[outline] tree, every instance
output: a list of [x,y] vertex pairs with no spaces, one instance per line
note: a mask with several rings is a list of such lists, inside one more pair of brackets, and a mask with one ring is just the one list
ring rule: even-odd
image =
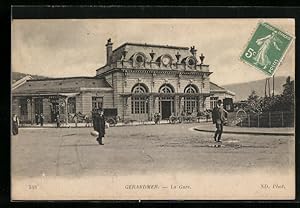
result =
[[257,95],[255,91],[253,90],[249,96],[246,103],[245,109],[247,112],[254,113],[258,113],[262,112],[263,108],[262,109],[263,105],[262,106],[263,102],[263,99]]
[[264,107],[263,111],[294,111],[294,82],[293,80],[292,82],[290,77],[287,77],[286,82],[283,86],[283,93],[280,95],[279,95],[272,97],[268,97],[264,98]]
[[284,89],[282,95],[282,107],[284,110],[293,111],[294,111],[294,105],[295,97],[294,99],[295,94],[294,87],[294,79],[292,82],[290,76],[288,76],[286,80],[286,83],[283,85]]

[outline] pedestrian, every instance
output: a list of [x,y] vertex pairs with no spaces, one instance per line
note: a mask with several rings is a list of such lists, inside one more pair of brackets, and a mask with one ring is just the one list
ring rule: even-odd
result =
[[56,120],[57,128],[61,127],[60,126],[60,116],[58,112],[56,116]]
[[206,110],[206,122],[208,122],[210,115],[210,114],[209,110]]
[[73,118],[73,119],[75,123],[75,127],[77,127],[78,123],[78,117],[76,112]]
[[105,134],[105,122],[104,113],[102,109],[98,109],[97,112],[94,117],[95,120],[93,121],[94,125],[94,130],[98,132],[99,134],[96,140],[97,140],[100,145],[104,145],[103,142],[103,138]]
[[17,115],[15,114],[13,114],[12,119],[12,131],[13,135],[17,135],[18,133],[19,123],[19,119]]
[[223,126],[226,119],[225,116],[225,112],[222,105],[222,101],[220,100],[217,101],[217,106],[213,109],[212,116],[213,123],[216,124],[216,129],[214,137],[214,140],[217,142],[221,142],[221,138],[223,131]]
[[40,125],[43,126],[44,120],[44,116],[42,112],[40,115]]
[[160,120],[160,112],[159,114],[158,112],[154,114],[154,120],[155,124],[159,124]]
[[39,114],[37,112],[35,115],[35,119],[36,125],[39,125]]

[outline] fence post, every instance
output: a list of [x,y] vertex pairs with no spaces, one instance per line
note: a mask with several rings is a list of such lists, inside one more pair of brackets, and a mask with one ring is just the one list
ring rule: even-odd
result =
[[269,127],[271,127],[271,112],[269,112]]
[[250,114],[248,114],[248,127],[250,127]]
[[258,115],[258,128],[259,126],[259,113]]
[[285,113],[281,112],[281,117],[282,123],[282,127],[284,127],[284,123],[283,118],[284,114]]

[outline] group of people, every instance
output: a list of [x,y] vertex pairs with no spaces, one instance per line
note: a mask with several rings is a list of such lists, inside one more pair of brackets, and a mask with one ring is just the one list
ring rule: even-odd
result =
[[44,123],[44,117],[43,113],[38,114],[40,113],[36,113],[35,116],[35,121],[36,125],[38,125],[40,124],[42,127]]
[[[217,125],[216,126],[216,130],[214,136],[214,140],[217,142],[221,142],[221,138],[223,131],[223,127],[226,120],[226,116],[225,115],[226,111],[224,110],[223,105],[221,100],[218,100],[217,103],[212,112],[212,118],[213,124]],[[104,145],[103,142],[103,138],[105,135],[105,122],[104,111],[101,109],[95,109],[92,114],[92,116],[93,126],[94,130],[98,132],[98,136],[96,140],[97,140],[100,145]],[[12,119],[12,131],[13,135],[17,135],[20,121],[17,115],[13,114]],[[35,119],[36,125],[39,125],[43,126],[44,119],[44,115],[42,113],[40,114],[36,113],[35,115]],[[160,114],[156,113],[154,117],[155,121],[155,123],[158,123],[160,118]],[[57,128],[58,126],[59,128],[60,124],[59,114],[57,114]]]

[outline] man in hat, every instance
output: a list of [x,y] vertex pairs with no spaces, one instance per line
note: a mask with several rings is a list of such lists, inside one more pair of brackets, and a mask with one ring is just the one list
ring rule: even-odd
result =
[[93,122],[94,126],[94,130],[98,132],[99,134],[96,140],[97,140],[100,145],[104,145],[102,140],[105,134],[105,122],[104,113],[102,109],[97,109],[95,115],[92,117],[94,118]]
[[12,119],[12,129],[13,135],[17,135],[18,133],[19,123],[19,119],[17,115],[15,114],[13,114]]
[[226,119],[225,116],[225,112],[223,108],[222,100],[218,100],[217,102],[217,106],[213,109],[212,116],[213,123],[216,124],[216,129],[214,137],[214,140],[217,142],[221,142],[221,136],[223,132],[223,126]]

